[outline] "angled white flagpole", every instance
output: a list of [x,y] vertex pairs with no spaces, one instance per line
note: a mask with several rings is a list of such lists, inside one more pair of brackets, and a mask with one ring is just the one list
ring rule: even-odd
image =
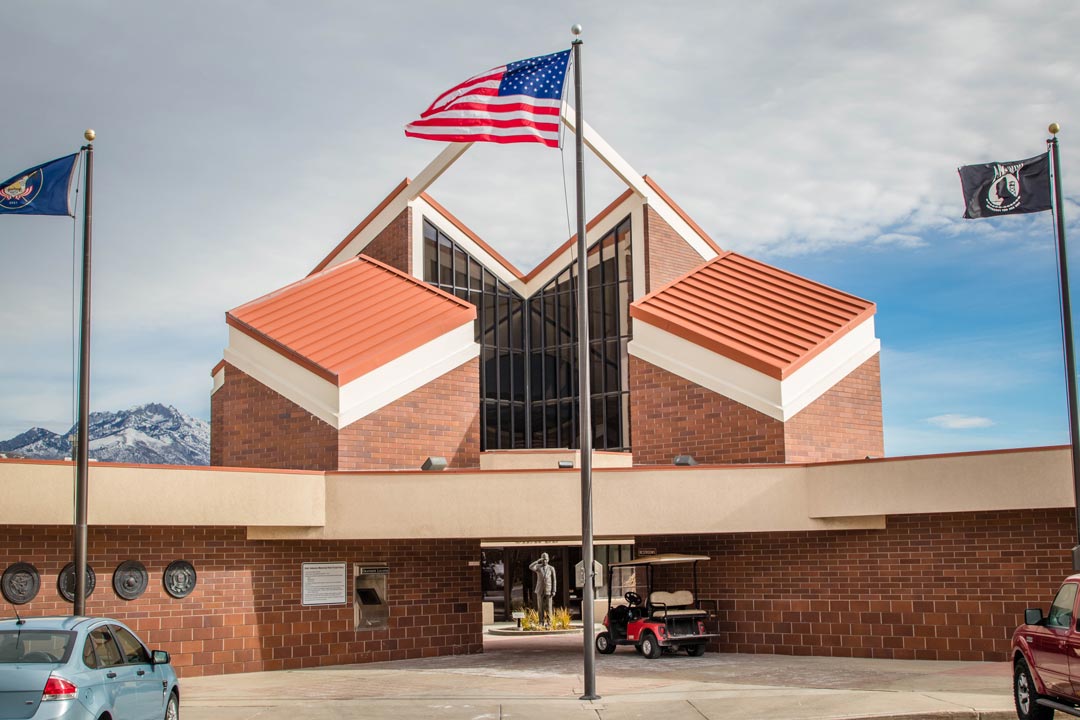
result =
[[579,410],[579,435],[581,479],[582,543],[582,560],[584,575],[582,602],[584,693],[579,699],[586,700],[600,699],[595,690],[594,599],[594,560],[592,510],[592,438],[590,364],[589,320],[587,282],[587,252],[584,189],[584,160],[581,57],[581,25],[575,24],[570,31],[575,35],[573,43],[576,125],[575,131],[577,211],[577,263]]

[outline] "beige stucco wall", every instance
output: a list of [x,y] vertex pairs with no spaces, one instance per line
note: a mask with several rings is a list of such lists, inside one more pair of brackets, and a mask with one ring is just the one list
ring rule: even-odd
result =
[[[153,525],[252,526],[265,525],[320,526],[324,524],[326,502],[323,475],[319,473],[228,470],[207,468],[90,463],[88,471],[87,516],[90,525]],[[73,519],[75,472],[72,463],[37,463],[0,460],[0,487],[4,488],[5,500],[0,505],[0,524],[71,524]]]
[[818,465],[806,468],[812,489],[807,510],[813,518],[881,513],[896,514],[1074,507],[1074,498],[1070,450],[1066,447],[1030,450],[986,452]]
[[[581,536],[580,473],[566,470],[528,470],[358,473],[328,473],[92,464],[90,468],[89,524],[131,525],[247,526],[252,538],[394,539],[399,538],[477,538],[485,541],[574,538]],[[597,468],[592,477],[594,534],[598,538],[665,534],[882,528],[888,515],[900,514],[1066,507],[1074,506],[1069,448],[1039,449],[805,465]],[[5,489],[5,502],[0,505],[0,524],[66,524],[71,522],[74,473],[71,464],[0,460],[0,485]]]

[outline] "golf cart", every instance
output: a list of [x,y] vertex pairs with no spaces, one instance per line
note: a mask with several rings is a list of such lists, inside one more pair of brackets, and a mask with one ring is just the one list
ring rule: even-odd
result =
[[[658,658],[665,650],[676,651],[682,647],[690,656],[699,657],[705,653],[706,643],[718,634],[706,632],[707,611],[700,609],[697,594],[697,563],[710,560],[707,556],[696,555],[660,554],[609,565],[607,582],[608,592],[608,610],[603,622],[606,630],[597,635],[594,645],[600,654],[612,654],[619,645],[634,645],[640,653],[651,659]],[[689,563],[693,570],[693,590],[660,591],[654,589],[654,567]],[[626,592],[623,597],[625,604],[612,604],[613,571],[620,569],[645,569],[645,598],[633,591]],[[640,578],[636,578],[640,589]]]

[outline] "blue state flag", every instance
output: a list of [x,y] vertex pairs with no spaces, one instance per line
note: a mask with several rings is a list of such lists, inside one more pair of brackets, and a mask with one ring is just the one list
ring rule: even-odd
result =
[[73,216],[69,204],[70,186],[78,152],[26,170],[0,183],[0,216],[11,214],[69,216]]

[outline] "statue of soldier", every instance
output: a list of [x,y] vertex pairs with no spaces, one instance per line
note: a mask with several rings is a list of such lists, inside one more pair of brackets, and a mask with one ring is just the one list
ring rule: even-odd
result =
[[542,553],[539,559],[530,564],[529,568],[536,576],[535,590],[538,614],[543,625],[550,625],[553,609],[553,597],[556,591],[556,575],[555,570],[549,563],[549,557],[547,553]]

